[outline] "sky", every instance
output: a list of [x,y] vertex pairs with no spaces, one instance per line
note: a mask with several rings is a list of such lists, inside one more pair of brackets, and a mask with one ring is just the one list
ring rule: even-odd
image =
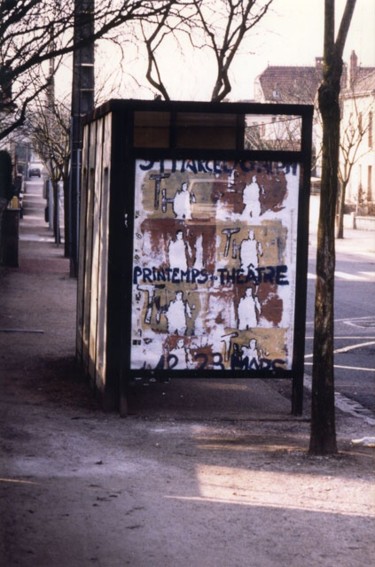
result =
[[[264,38],[262,49],[256,54],[263,60],[268,57],[275,64],[289,64],[289,61],[296,61],[302,64],[311,64],[315,57],[323,55],[324,11],[324,0],[274,0],[272,13],[267,15],[261,25],[264,29]],[[375,20],[375,0],[357,0],[344,54],[347,60],[353,48],[363,61],[364,65],[375,66],[375,36],[374,32]],[[346,1],[347,0],[336,0],[336,27],[338,28]]]
[[[301,65],[314,66],[315,58],[323,56],[324,10],[324,0],[274,0],[270,11],[251,31],[234,62],[231,73],[232,89],[229,99],[235,101],[252,99],[254,92],[254,80],[269,65]],[[154,93],[144,78],[145,72],[145,61],[133,45],[124,45],[127,75],[120,74],[120,51],[105,41],[96,51],[96,65],[98,77],[97,86],[106,84],[106,90],[100,98],[153,98]],[[178,100],[209,100],[214,81],[214,61],[209,62],[206,54],[199,53],[182,58],[175,47],[167,44],[160,62],[161,71],[171,98]],[[375,0],[357,0],[353,18],[344,53],[344,61],[348,63],[351,51],[355,50],[360,65],[375,67]],[[336,0],[336,27],[339,25],[346,0]]]
[[[324,0],[274,0],[271,13],[267,15],[259,25],[256,36],[248,38],[249,48],[255,53],[241,57],[242,67],[248,62],[248,71],[250,87],[252,94],[254,79],[269,65],[305,65],[310,66],[315,64],[315,57],[323,56],[324,16]],[[375,0],[358,0],[356,5],[344,52],[344,61],[349,62],[350,55],[353,49],[358,56],[358,60],[360,65],[375,67]],[[235,79],[240,74],[234,73],[235,83],[232,96],[238,99],[245,98],[248,86],[245,81]],[[336,28],[339,25],[345,4],[345,0],[336,0]]]

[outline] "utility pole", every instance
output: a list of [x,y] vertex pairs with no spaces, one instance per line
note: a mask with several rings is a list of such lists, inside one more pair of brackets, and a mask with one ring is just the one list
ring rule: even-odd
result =
[[95,85],[94,70],[94,43],[91,39],[94,33],[94,0],[75,0],[74,17],[74,42],[78,47],[73,52],[73,72],[71,118],[71,159],[69,189],[68,223],[69,227],[68,236],[69,241],[70,277],[76,277],[78,273],[79,214],[80,206],[81,153],[82,149],[82,117],[94,109],[94,89]]
[[[50,211],[52,211],[53,228],[54,238],[57,245],[61,244],[61,239],[59,217],[59,204],[58,185],[54,173],[54,156],[52,151],[50,151],[49,158],[50,176],[47,182],[48,206]],[[46,91],[46,104],[45,111],[48,118],[48,128],[53,128],[54,121],[55,103],[55,58],[53,54],[49,61],[49,76],[48,85]],[[53,53],[55,49],[54,30],[53,24],[50,33],[50,45],[51,53]],[[50,198],[52,194],[53,198],[51,200]]]

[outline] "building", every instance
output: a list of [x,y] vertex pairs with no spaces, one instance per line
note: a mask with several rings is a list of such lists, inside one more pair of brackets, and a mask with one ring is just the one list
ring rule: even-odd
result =
[[[254,90],[254,97],[257,102],[268,103],[315,104],[317,91],[322,78],[322,58],[316,57],[314,66],[269,66],[255,79]],[[300,129],[297,123],[284,120],[281,115],[277,120],[273,119],[272,125],[267,119],[260,127],[267,141],[267,146],[272,147],[276,138],[284,144],[288,143],[292,147],[300,143]],[[315,177],[320,175],[319,160],[319,148],[321,136],[321,127],[319,117],[315,112],[313,126],[313,169],[312,173]]]
[[254,92],[254,97],[257,102],[292,103],[297,104],[314,104],[317,91],[322,78],[322,58],[316,58],[315,62],[315,66],[268,66],[263,73],[255,79]]
[[347,183],[345,201],[347,205],[347,211],[354,212],[358,215],[375,215],[375,155],[374,132],[375,96],[375,68],[358,68],[356,53],[352,52],[349,79],[346,88],[341,92],[342,110],[342,115],[340,163],[340,171],[342,183]]
[[[374,214],[375,158],[373,134],[373,125],[375,90],[375,67],[360,67],[356,52],[352,50],[349,65],[344,64],[341,91],[342,113],[342,149],[340,157],[341,170],[345,170],[345,162],[351,162],[350,175],[347,188],[346,201],[359,214]],[[323,61],[322,57],[316,57],[314,66],[269,66],[255,79],[254,95],[256,102],[273,103],[316,104],[318,88],[322,79]],[[318,112],[315,112],[313,127],[313,153],[315,153],[314,168],[311,175],[320,177],[321,121]],[[277,136],[283,135],[284,141],[291,138],[291,132],[285,128],[282,134],[279,126]],[[262,124],[264,135],[270,139],[275,136],[268,125],[268,133]]]

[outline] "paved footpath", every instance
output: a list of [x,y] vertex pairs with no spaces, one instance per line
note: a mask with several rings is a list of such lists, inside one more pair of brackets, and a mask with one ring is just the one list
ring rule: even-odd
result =
[[44,206],[39,182],[32,182],[25,196],[25,215],[21,222],[19,268],[0,268],[0,565],[6,567],[125,567],[337,567],[361,567],[372,564],[375,553],[373,533],[375,528],[374,449],[355,445],[350,442],[362,432],[362,420],[339,411],[337,417],[339,455],[327,458],[308,457],[309,425],[308,406],[301,418],[291,417],[287,386],[263,381],[178,381],[143,389],[134,396],[132,415],[125,419],[102,413],[74,363],[76,281],[69,277],[69,263],[43,220]]

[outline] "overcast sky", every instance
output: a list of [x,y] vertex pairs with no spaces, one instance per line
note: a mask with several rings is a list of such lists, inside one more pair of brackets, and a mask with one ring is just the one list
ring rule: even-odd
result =
[[[263,60],[265,53],[274,64],[291,64],[292,60],[297,64],[310,64],[316,56],[322,55],[323,47],[324,19],[324,0],[274,0],[272,6],[273,10],[264,20],[265,35],[263,45],[264,53],[258,53]],[[357,53],[365,66],[375,66],[375,0],[357,0],[353,18],[346,45],[345,54],[347,60],[353,48]],[[336,0],[336,27],[339,26],[346,0]]]
[[[314,65],[316,56],[323,56],[324,11],[324,0],[274,0],[271,13],[267,15],[257,29],[257,35],[248,39],[249,48],[253,46],[254,55],[247,55],[249,65],[249,75],[250,83],[268,65]],[[344,53],[344,61],[349,62],[350,53],[353,49],[357,54],[361,65],[375,67],[375,0],[357,0],[356,6]],[[248,86],[242,81],[236,80],[232,94],[233,98],[244,98]],[[336,26],[339,25],[346,0],[336,0]]]
[[[264,18],[250,33],[232,67],[232,92],[229,98],[233,100],[247,100],[253,98],[253,87],[255,78],[269,65],[315,65],[315,57],[323,56],[324,6],[324,0],[274,0],[271,10]],[[165,47],[163,60],[159,60],[163,77],[171,97],[178,100],[209,100],[214,80],[214,60],[209,60],[205,54],[200,53],[181,59],[175,47],[169,45]],[[349,62],[351,50],[356,50],[360,65],[375,67],[375,0],[357,0],[356,6],[344,54],[344,61]],[[111,61],[115,62],[116,58],[105,54],[101,62],[99,52],[97,59],[97,69],[101,75],[101,81],[109,85],[113,82],[118,90],[110,95],[125,98],[153,98],[150,87],[142,88],[139,84],[147,84],[144,78],[145,66],[137,51],[132,52],[132,46],[126,45],[124,51],[127,57],[126,68],[137,77],[138,83],[128,76],[122,78],[118,71],[110,78],[104,78],[109,71]],[[336,0],[336,27],[339,25],[346,0]]]

